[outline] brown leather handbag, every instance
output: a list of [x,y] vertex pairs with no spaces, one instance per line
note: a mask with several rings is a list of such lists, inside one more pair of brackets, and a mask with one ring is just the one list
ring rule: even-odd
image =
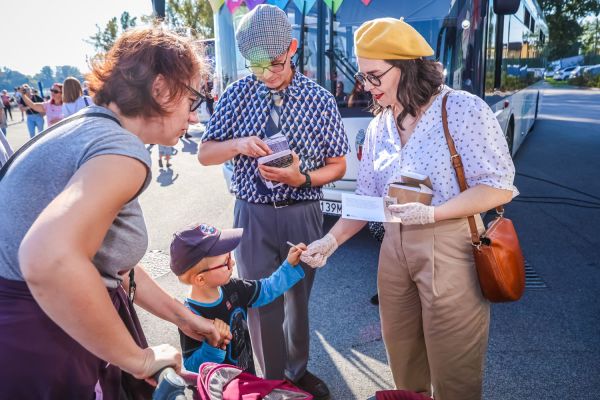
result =
[[[497,216],[488,226],[486,230],[481,236],[478,232],[474,216],[469,216],[468,221],[470,229],[475,263],[482,292],[485,298],[492,302],[504,302],[515,301],[521,298],[525,288],[525,275],[524,260],[517,235],[512,222],[503,216],[504,212],[503,205],[496,208]],[[449,92],[444,95],[442,103],[442,118],[445,135],[451,155],[451,161],[456,173],[461,193],[468,188],[460,155],[457,152],[451,135],[448,126],[446,104]]]

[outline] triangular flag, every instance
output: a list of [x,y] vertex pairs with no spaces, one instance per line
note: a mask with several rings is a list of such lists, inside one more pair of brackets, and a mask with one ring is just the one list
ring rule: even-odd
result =
[[314,5],[316,1],[317,0],[293,0],[298,9],[302,12],[303,10],[307,13],[311,10]]
[[323,0],[326,5],[327,5],[331,10],[333,5],[333,13],[337,13],[338,10],[344,0]]
[[237,8],[239,8],[241,5],[243,0],[226,0],[225,2],[231,14],[232,13],[233,14]]
[[247,6],[250,10],[254,9],[256,6],[261,4],[265,2],[265,0],[245,0],[245,2]]
[[266,3],[272,5],[273,5],[283,10],[285,10],[286,7],[289,2],[289,0],[267,0]]
[[371,0],[361,0],[365,6],[368,6],[370,4]]
[[218,12],[225,2],[225,0],[209,0],[209,2],[214,13]]

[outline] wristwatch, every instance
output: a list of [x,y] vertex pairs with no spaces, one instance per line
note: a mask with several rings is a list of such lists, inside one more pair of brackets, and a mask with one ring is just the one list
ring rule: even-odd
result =
[[311,188],[312,186],[311,178],[309,174],[306,172],[301,172],[305,177],[305,182],[298,187],[301,188]]

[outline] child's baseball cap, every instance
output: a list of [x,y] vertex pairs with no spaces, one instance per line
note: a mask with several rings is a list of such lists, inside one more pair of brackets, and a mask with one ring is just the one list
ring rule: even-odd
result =
[[242,228],[220,230],[212,225],[201,223],[189,227],[174,234],[170,248],[170,253],[171,261],[170,265],[171,269],[175,275],[180,276],[195,265],[205,257],[216,256],[225,254],[235,249],[240,242],[243,232]]

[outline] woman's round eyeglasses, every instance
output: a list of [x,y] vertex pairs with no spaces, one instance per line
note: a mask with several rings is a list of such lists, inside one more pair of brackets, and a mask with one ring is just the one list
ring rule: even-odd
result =
[[377,87],[381,86],[381,78],[391,70],[395,66],[392,66],[382,73],[378,75],[375,75],[368,73],[359,72],[354,75],[355,80],[364,86],[364,84],[368,81],[372,86]]

